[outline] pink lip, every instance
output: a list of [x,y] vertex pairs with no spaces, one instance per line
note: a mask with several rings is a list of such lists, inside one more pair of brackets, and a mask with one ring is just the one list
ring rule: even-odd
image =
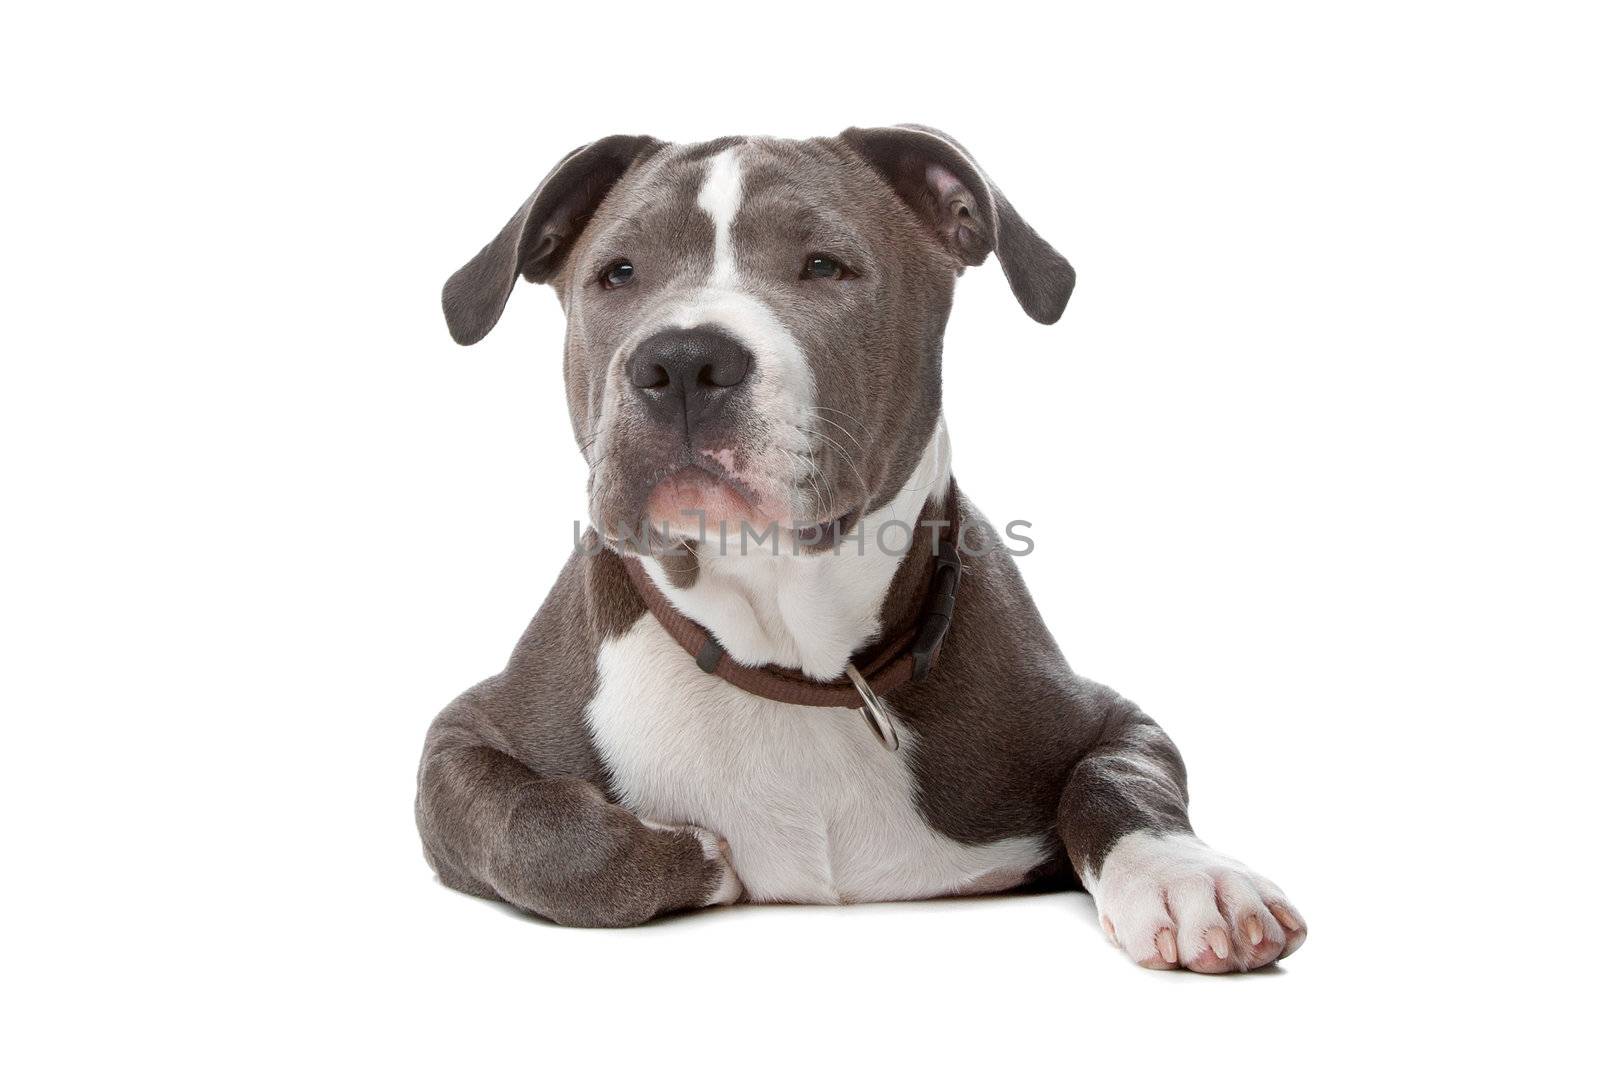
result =
[[694,531],[703,519],[707,526],[716,526],[722,523],[740,523],[761,524],[769,521],[755,505],[729,481],[699,467],[686,467],[663,480],[652,491],[646,505],[646,516],[653,525],[668,524],[677,529]]

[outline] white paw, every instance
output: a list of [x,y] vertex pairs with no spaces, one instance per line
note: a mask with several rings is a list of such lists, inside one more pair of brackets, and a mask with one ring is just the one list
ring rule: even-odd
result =
[[743,896],[743,887],[731,863],[727,842],[718,835],[702,827],[687,824],[677,825],[668,825],[641,818],[644,824],[653,829],[669,832],[689,832],[699,840],[705,858],[717,865],[720,873],[707,898],[702,903],[702,907],[735,903]]
[[1143,830],[1121,838],[1106,858],[1097,877],[1086,879],[1107,935],[1141,966],[1164,969],[1180,967],[1207,973],[1243,971],[1267,965],[1294,952],[1306,939],[1306,923],[1275,884],[1234,860],[1214,851],[1189,834],[1155,834]]

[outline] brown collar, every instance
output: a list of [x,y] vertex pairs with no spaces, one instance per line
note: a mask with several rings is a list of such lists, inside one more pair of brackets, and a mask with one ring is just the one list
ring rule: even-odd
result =
[[873,717],[887,717],[875,698],[911,681],[923,681],[933,670],[954,611],[961,573],[959,545],[959,503],[953,481],[947,491],[947,528],[931,528],[936,550],[932,575],[922,611],[912,627],[880,645],[865,663],[848,665],[844,676],[821,683],[795,671],[774,666],[749,667],[735,661],[711,633],[676,609],[644,569],[637,556],[623,556],[629,578],[653,616],[704,672],[716,675],[746,693],[787,704],[821,708],[860,708],[887,748],[897,747],[892,725]]

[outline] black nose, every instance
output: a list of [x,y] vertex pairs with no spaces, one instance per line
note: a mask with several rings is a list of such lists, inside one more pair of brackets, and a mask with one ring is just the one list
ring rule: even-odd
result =
[[632,382],[656,417],[675,422],[681,419],[686,435],[695,424],[715,416],[734,388],[745,380],[752,360],[749,351],[730,335],[715,327],[699,326],[689,329],[674,329],[660,332],[644,340],[629,358],[627,371]]

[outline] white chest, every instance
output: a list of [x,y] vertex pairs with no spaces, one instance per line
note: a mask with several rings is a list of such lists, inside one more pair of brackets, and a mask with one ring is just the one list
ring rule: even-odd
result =
[[650,615],[644,615],[627,633],[604,644],[599,655],[599,685],[587,712],[591,732],[624,804],[652,822],[698,824],[728,840],[732,862],[751,900],[828,903],[922,898],[976,891],[1014,881],[1046,857],[1045,842],[1035,838],[1014,838],[976,847],[955,842],[929,827],[916,807],[915,781],[906,762],[918,742],[903,728],[901,750],[891,754],[878,744],[855,710],[796,708],[746,694],[720,679],[704,674]]

